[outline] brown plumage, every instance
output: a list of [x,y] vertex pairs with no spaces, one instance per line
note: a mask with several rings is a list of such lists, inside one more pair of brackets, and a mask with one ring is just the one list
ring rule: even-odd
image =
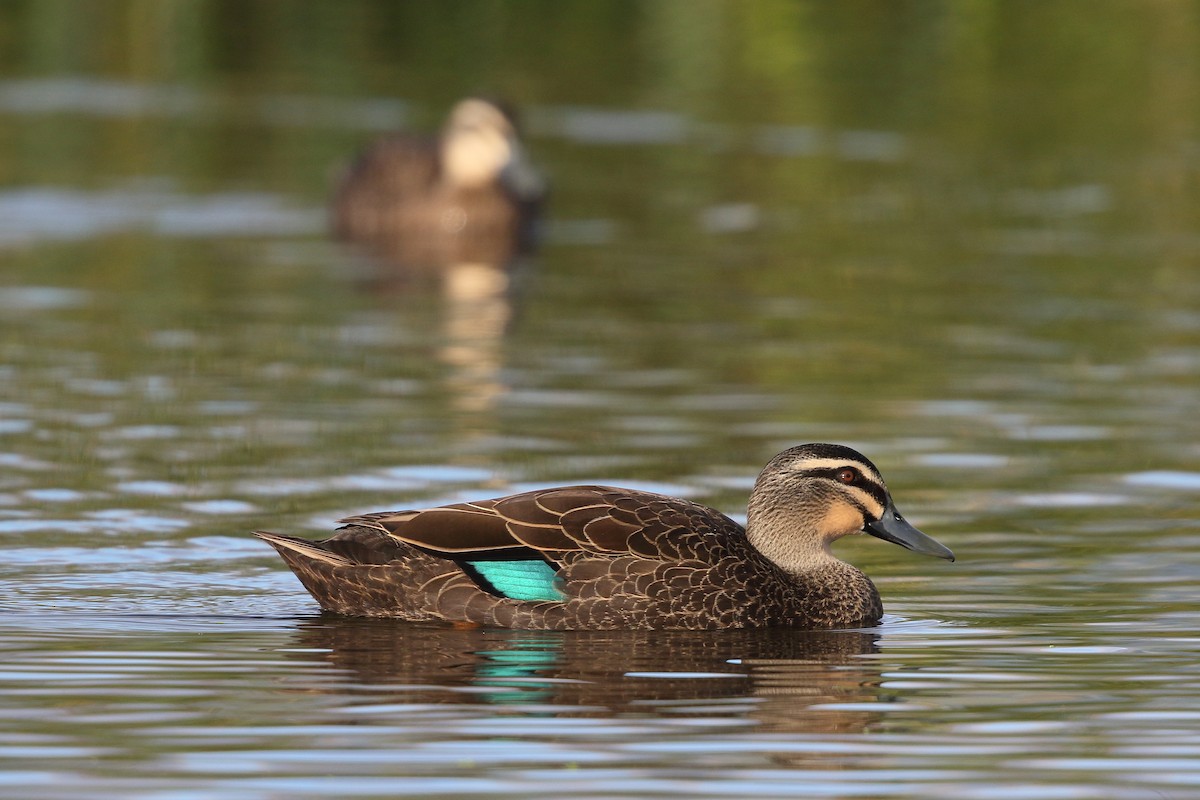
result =
[[455,105],[439,138],[428,138],[406,133],[391,134],[368,147],[343,174],[335,189],[332,207],[332,225],[338,238],[361,245],[371,254],[414,271],[472,262],[502,266],[533,249],[536,222],[546,190],[542,179],[526,159],[511,115],[499,105],[479,98],[468,98]]
[[323,609],[343,614],[535,629],[846,627],[877,624],[883,612],[878,594],[865,574],[832,555],[828,545],[839,537],[862,531],[926,554],[953,559],[951,552],[901,519],[875,466],[855,450],[837,445],[811,444],[789,449],[774,458],[761,473],[752,492],[745,529],[719,511],[688,501],[641,491],[599,486],[549,488],[493,499],[414,511],[373,513],[349,518],[334,536],[319,543],[261,531],[256,534],[274,546]]

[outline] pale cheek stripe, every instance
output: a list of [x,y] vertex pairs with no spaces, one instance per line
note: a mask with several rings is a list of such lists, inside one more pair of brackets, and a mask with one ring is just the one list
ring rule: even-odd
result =
[[843,490],[853,497],[850,499],[871,519],[877,520],[881,518],[885,509],[883,505],[874,497],[869,493],[857,487],[849,486],[845,486]]
[[[858,470],[866,481],[877,486],[881,494],[886,494],[886,489],[882,477],[873,469],[867,465],[853,460],[843,459],[809,459],[797,464],[796,471],[802,473],[810,472],[815,473],[832,473],[849,466]],[[826,475],[832,479],[833,475]]]
[[877,480],[882,481],[875,470],[860,462],[851,459],[819,458],[812,458],[796,463],[801,470],[816,469],[835,469],[848,466],[852,466],[858,468],[860,472]]

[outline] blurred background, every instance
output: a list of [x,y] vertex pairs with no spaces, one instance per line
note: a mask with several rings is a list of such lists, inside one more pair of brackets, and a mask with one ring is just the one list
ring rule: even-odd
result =
[[[599,482],[648,488],[698,499],[738,517],[756,472],[777,450],[807,440],[856,445],[881,467],[905,515],[957,552],[959,564],[932,563],[873,540],[838,547],[878,580],[890,616],[880,635],[895,670],[941,669],[932,683],[863,679],[915,704],[907,722],[870,725],[964,745],[955,757],[910,753],[928,772],[954,768],[1028,796],[1157,797],[1156,780],[1200,785],[1198,768],[1159,759],[1198,753],[1183,737],[1200,710],[1193,619],[1200,564],[1196,502],[1200,486],[1200,206],[1200,4],[1187,0],[737,2],[733,0],[277,3],[260,0],[8,0],[0,5],[0,525],[6,645],[29,670],[53,673],[67,652],[108,653],[105,670],[125,674],[106,640],[89,638],[101,615],[156,615],[150,623],[104,616],[111,630],[138,640],[142,651],[183,657],[196,629],[257,637],[245,654],[280,649],[317,608],[251,528],[317,536],[345,514],[489,496],[549,483]],[[550,185],[539,246],[503,290],[461,295],[453,282],[365,282],[363,254],[329,236],[329,200],[338,171],[377,136],[400,128],[435,134],[454,102],[477,91],[504,97],[518,110],[526,149]],[[904,785],[923,796],[973,797],[970,781],[876,773],[871,747],[852,737],[832,769],[855,767],[855,788],[824,772],[826,797]],[[114,765],[75,775],[118,796],[204,782],[139,784]],[[191,740],[164,735],[154,722],[117,760],[190,752]],[[69,730],[51,718],[39,735],[92,751],[113,722]],[[982,743],[1018,730],[1043,760],[1000,759]],[[74,785],[56,763],[18,787]],[[1014,693],[981,696],[967,676],[986,674]],[[42,701],[16,692],[31,717],[47,713]],[[383,760],[361,767],[392,775],[401,767]],[[1121,749],[1132,724],[1144,750]],[[268,758],[245,769],[287,773]],[[688,795],[664,777],[656,792]],[[1123,767],[1085,761],[1103,751]]]
[[[590,473],[597,458],[629,475],[703,463],[747,469],[784,442],[821,436],[899,448],[902,460],[935,449],[1042,458],[1069,448],[1081,469],[1185,457],[1170,399],[1184,400],[1195,333],[1196,39],[1191,5],[922,3],[315,3],[293,10],[269,2],[13,2],[4,4],[0,244],[3,248],[6,398],[48,415],[38,393],[54,395],[57,416],[9,432],[29,455],[85,469],[101,489],[103,472],[192,483],[202,462],[210,479],[299,474],[401,463],[476,457],[490,470],[525,469],[570,479],[571,463],[539,467],[554,450]],[[446,309],[413,292],[374,297],[357,290],[345,250],[329,243],[325,207],[337,169],[380,132],[402,127],[434,132],[454,100],[477,90],[506,96],[521,112],[529,149],[553,185],[543,249],[494,373],[504,392],[484,414],[461,413],[453,366],[437,360]],[[140,457],[103,457],[111,436]],[[150,426],[141,440],[118,435],[132,424]],[[222,442],[212,429],[233,426],[245,433]]]

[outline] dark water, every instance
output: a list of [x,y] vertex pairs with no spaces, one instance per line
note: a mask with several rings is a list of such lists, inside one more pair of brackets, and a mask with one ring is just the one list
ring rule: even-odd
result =
[[[373,3],[67,2],[7,3],[0,19],[0,796],[18,798],[530,797],[751,797],[1200,798],[1200,423],[1199,8],[1193,3]],[[443,630],[324,617],[270,550],[246,534],[255,527],[317,536],[345,514],[488,496],[546,483],[592,481],[655,488],[741,514],[754,474],[778,449],[812,439],[857,445],[881,466],[905,515],[957,552],[949,565],[873,541],[843,541],[838,552],[874,576],[889,612],[879,629],[826,633],[586,634]],[[457,97],[480,88],[501,91],[522,106],[531,151],[554,183],[545,245],[513,301],[468,270],[440,285],[364,292],[358,260],[325,237],[325,198],[333,167],[378,132],[404,123],[429,130]]]

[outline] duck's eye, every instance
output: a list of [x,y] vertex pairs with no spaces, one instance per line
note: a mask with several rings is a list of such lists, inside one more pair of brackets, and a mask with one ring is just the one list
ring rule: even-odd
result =
[[847,484],[852,484],[858,477],[857,472],[851,468],[842,468],[836,472],[836,478],[841,482]]

